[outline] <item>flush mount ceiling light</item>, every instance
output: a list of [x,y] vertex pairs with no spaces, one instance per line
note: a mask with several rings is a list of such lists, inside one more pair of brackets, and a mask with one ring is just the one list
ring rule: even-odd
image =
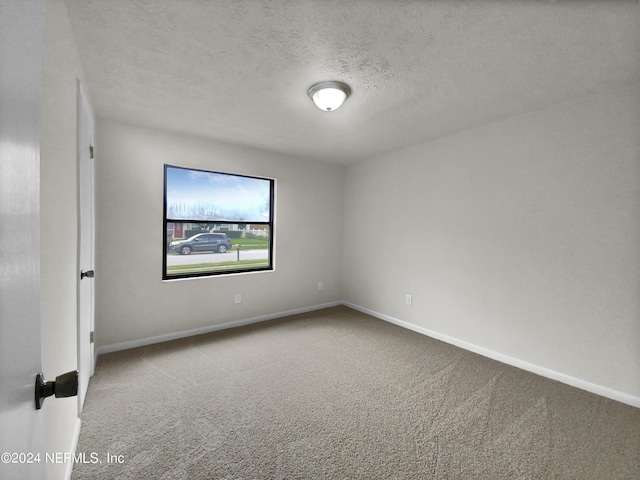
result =
[[324,111],[333,111],[340,107],[352,91],[346,84],[336,81],[324,81],[314,85],[309,89],[308,93],[318,108]]

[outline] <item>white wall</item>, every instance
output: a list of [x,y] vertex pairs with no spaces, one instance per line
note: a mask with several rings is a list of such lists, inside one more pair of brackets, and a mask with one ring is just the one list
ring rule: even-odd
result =
[[[151,130],[99,119],[97,127],[96,176],[97,209],[96,214],[96,334],[98,347],[222,324],[341,300],[343,197],[344,167],[316,162],[307,162],[268,152]],[[275,271],[162,282],[162,269],[163,207],[163,167],[165,163],[186,167],[276,178]],[[242,293],[242,304],[234,304],[234,293]],[[319,292],[316,286],[321,279],[325,289]]]
[[[83,77],[64,0],[46,0],[45,11],[42,100],[41,181],[41,270],[42,358],[44,376],[48,380],[54,380],[56,376],[77,368],[77,308],[76,299],[77,277],[77,174],[76,151],[76,80]],[[77,398],[48,399],[44,404],[46,441],[46,452],[68,452],[73,451],[78,418],[77,413]],[[47,463],[47,475],[49,479],[65,478],[67,464]]]
[[[640,87],[639,83],[470,130],[347,168],[345,184],[345,226],[344,299],[350,303],[433,332],[619,392],[640,398]],[[405,294],[413,295],[413,306],[405,306]]]

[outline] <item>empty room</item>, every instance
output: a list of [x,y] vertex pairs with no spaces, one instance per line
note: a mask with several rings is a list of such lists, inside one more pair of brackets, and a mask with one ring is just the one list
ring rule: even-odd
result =
[[332,0],[1,0],[0,164],[2,227],[0,479],[640,479],[640,6],[637,0],[361,0],[344,3]]

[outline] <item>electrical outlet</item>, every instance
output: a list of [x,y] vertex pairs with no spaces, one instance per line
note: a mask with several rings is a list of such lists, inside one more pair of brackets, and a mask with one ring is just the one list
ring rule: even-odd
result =
[[242,300],[241,295],[242,294],[238,293],[236,294],[235,295],[235,299],[234,299],[236,304],[240,304]]
[[318,291],[323,291],[323,281],[319,281],[318,284]]
[[412,295],[407,294],[405,297],[405,304],[409,306],[413,305],[412,304]]

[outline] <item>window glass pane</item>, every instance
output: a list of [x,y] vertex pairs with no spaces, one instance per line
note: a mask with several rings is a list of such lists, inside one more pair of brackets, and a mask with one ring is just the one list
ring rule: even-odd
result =
[[173,220],[217,220],[233,222],[269,222],[271,218],[271,180],[166,166],[166,218]]
[[175,222],[174,230],[183,232],[182,238],[167,237],[166,262],[165,278],[183,276],[237,272],[245,271],[253,269],[264,269],[271,266],[271,241],[269,225],[260,224],[256,225],[246,224],[242,230],[237,224],[224,224],[225,230],[221,231],[222,225],[202,223]]
[[164,205],[165,243],[163,250],[163,279],[197,276],[205,276],[250,271],[273,270],[273,205],[275,193],[275,180],[191,169],[165,165]]

